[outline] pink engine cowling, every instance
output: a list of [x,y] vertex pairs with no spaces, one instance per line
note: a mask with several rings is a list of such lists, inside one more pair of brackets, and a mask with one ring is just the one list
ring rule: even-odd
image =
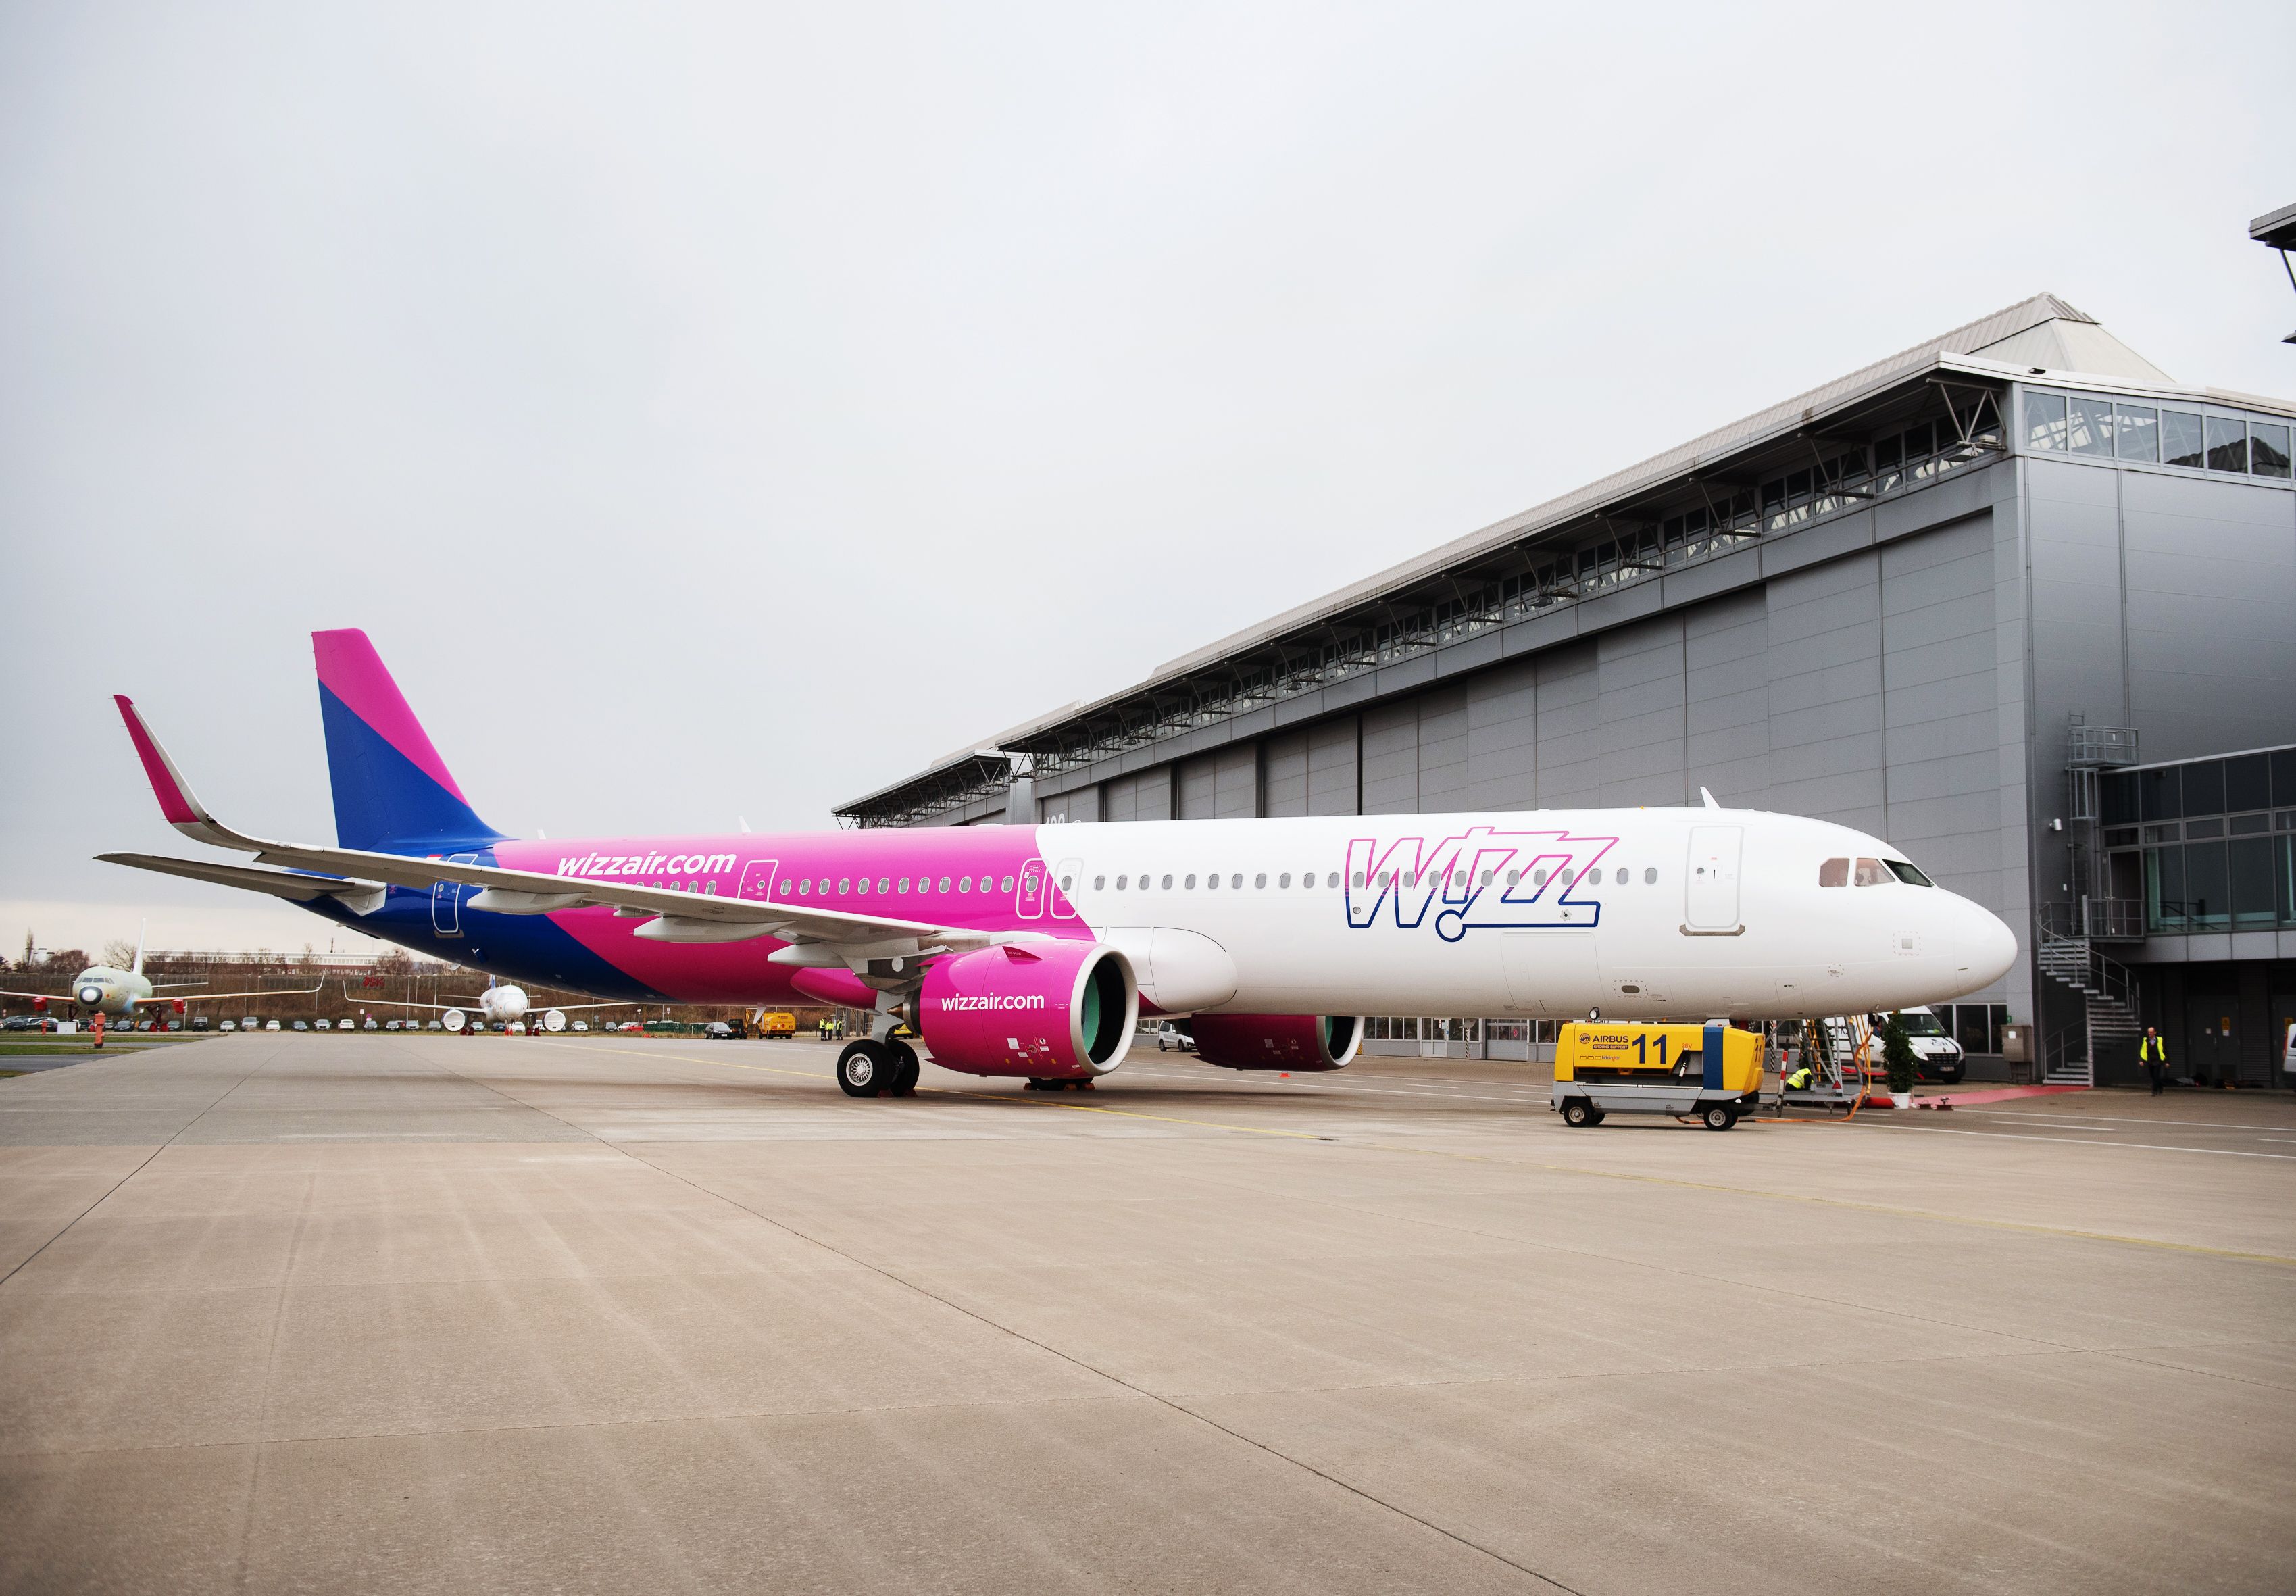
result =
[[1362,1019],[1354,1016],[1197,1014],[1189,1024],[1199,1057],[1205,1061],[1230,1068],[1313,1071],[1341,1068],[1354,1059],[1362,1043]]
[[975,1075],[1057,1079],[1089,1078],[1105,1074],[1119,1065],[1129,1048],[1138,1013],[1138,984],[1128,958],[1113,947],[1081,942],[1045,941],[1004,945],[940,961],[929,969],[920,994],[918,1028],[936,1064]]

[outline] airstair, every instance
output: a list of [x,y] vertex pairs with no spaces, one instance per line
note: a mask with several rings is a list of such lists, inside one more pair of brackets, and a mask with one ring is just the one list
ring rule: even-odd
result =
[[[1781,1087],[1778,1101],[1781,1109],[1800,1107],[1846,1109],[1854,1114],[1875,1091],[1882,1074],[1874,1035],[1864,1016],[1833,1016],[1818,1020],[1816,1035],[1821,1056],[1810,1060],[1816,1065],[1816,1079],[1809,1090],[1787,1093]],[[1791,1072],[1794,1061],[1782,1061],[1781,1076]],[[1803,1046],[1808,1047],[1812,1033],[1805,1026]]]
[[2052,928],[2044,918],[2039,929],[2038,964],[2045,974],[2083,995],[2086,1018],[2081,1024],[2066,1027],[2044,1043],[2042,1061],[2046,1084],[2093,1085],[2099,1044],[2131,1040],[2141,1035],[2135,981],[2128,968],[2097,950],[2087,937],[2065,934]]

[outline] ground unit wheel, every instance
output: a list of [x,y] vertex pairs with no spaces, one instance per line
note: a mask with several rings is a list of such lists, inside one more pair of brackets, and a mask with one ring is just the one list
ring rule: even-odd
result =
[[1587,1099],[1573,1098],[1566,1101],[1562,1110],[1563,1121],[1567,1126],[1575,1127],[1591,1126],[1601,1123],[1601,1115]]
[[1705,1128],[1713,1131],[1727,1131],[1733,1127],[1736,1119],[1736,1113],[1730,1108],[1722,1104],[1713,1104],[1704,1109],[1702,1117]]
[[913,1047],[904,1041],[895,1040],[888,1045],[891,1057],[890,1091],[894,1096],[914,1096],[921,1074],[921,1062]]
[[886,1045],[868,1037],[850,1042],[840,1053],[837,1064],[837,1079],[843,1093],[851,1097],[873,1097],[890,1088],[895,1075],[894,1059]]

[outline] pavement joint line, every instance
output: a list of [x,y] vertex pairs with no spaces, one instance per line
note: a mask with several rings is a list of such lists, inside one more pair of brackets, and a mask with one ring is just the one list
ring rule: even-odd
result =
[[[1326,1470],[1221,1422],[1177,1399],[1134,1383],[906,1278],[894,1268],[865,1259],[770,1215],[675,1170],[623,1149],[627,1156],[809,1244],[823,1248],[940,1305],[1198,1422],[1243,1445],[1325,1481],[1338,1489],[1571,1596],[1584,1596],[1574,1588]],[[943,1093],[978,1098],[1020,1107],[1065,1107],[1126,1115],[1126,1110],[1094,1109],[1086,1105],[1033,1104],[994,1094],[959,1092]],[[820,1074],[704,1059],[701,1062],[820,1080]],[[606,1049],[656,1060],[666,1055],[627,1049]],[[1280,1132],[1272,1134],[1324,1140],[1307,1133]],[[1224,1130],[1250,1127],[1214,1126]]]
[[[1819,1195],[1787,1192],[1620,1171],[1608,1171],[1495,1155],[1465,1153],[1440,1148],[1413,1148],[1357,1140],[1345,1134],[1266,1130],[1193,1120],[1171,1120],[1220,1129],[1259,1133],[1357,1149],[1537,1169],[1546,1172],[1708,1191],[1927,1220],[1953,1224],[2063,1239],[2099,1241],[2232,1260],[2296,1268],[2296,1256],[2208,1247],[2201,1244],[1969,1215]],[[1055,1108],[1146,1118],[1160,1118],[1124,1109],[1055,1102],[1033,1102],[1007,1096],[939,1088],[921,1089],[1024,1108]],[[723,1060],[701,1060],[708,1063],[821,1080],[819,1074]],[[2073,1139],[2062,1137],[2012,1138],[2010,1134],[1971,1131],[1948,1134],[2061,1142]],[[665,1055],[628,1049],[611,1049],[641,1057],[659,1059]],[[2143,1144],[2099,1142],[2095,1145],[2136,1148]],[[2234,1154],[2238,1156],[2283,1158],[2292,1155]],[[1948,1127],[1900,1126],[1883,1128],[1945,1130]],[[1828,1122],[1810,1121],[1811,1125],[1841,1128]],[[578,1049],[582,1044],[556,1044]]]
[[2296,1154],[2274,1154],[2224,1149],[2098,1141],[2070,1134],[2031,1135],[2011,1132],[1965,1130],[1937,1125],[1885,1125],[1874,1128],[1917,1133],[1950,1134],[1984,1138],[2023,1140],[2058,1144],[2091,1145],[2132,1150],[2156,1150],[2199,1155],[2296,1161]]

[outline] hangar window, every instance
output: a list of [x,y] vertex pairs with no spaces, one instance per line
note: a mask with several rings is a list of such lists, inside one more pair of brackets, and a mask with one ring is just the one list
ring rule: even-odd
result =
[[2148,462],[2159,460],[2159,418],[2157,409],[2123,405],[2117,408],[2114,427],[2114,452],[2120,458]]
[[2197,469],[2203,464],[2203,435],[2201,416],[2196,413],[2164,409],[2161,413],[2161,457],[2165,463]]
[[2239,420],[2211,415],[2206,418],[2207,468],[2215,471],[2246,473],[2249,468],[2245,424]]
[[1853,884],[1860,888],[1890,883],[1895,878],[1878,859],[1860,857],[1854,862]]
[[2113,452],[2113,402],[2102,397],[2076,395],[2068,400],[2068,420],[2065,446],[2072,454],[2094,456],[2110,456]]
[[2258,476],[2286,479],[2291,477],[2291,430],[2285,426],[2251,423],[2250,430],[2251,472]]
[[1818,885],[1823,888],[1835,888],[1847,886],[1849,878],[1849,861],[1847,857],[1827,859],[1819,866]]
[[2062,395],[2029,391],[2023,396],[2026,447],[2032,451],[2058,451],[2065,447],[2067,424],[2066,402]]

